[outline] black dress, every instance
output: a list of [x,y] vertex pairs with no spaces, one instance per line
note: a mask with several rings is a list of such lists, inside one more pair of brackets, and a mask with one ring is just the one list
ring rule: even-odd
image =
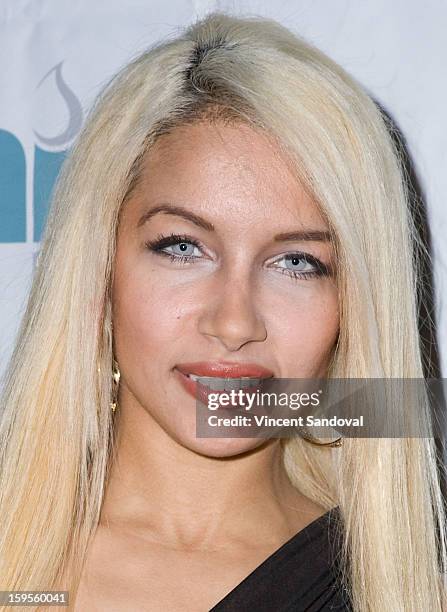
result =
[[336,530],[337,522],[340,518],[338,505],[315,520],[297,533],[264,561],[209,611],[212,612],[352,612],[345,591],[338,577],[339,566],[340,538],[341,532]]

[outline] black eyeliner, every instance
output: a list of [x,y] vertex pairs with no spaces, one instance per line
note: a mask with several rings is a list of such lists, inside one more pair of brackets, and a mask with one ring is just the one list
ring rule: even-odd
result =
[[[145,246],[150,250],[158,255],[170,258],[171,262],[178,262],[185,263],[194,261],[198,258],[195,256],[170,253],[162,251],[167,247],[182,243],[189,243],[202,250],[202,246],[200,242],[188,235],[172,233],[168,235],[159,234],[155,240],[145,242]],[[304,260],[314,266],[315,270],[309,271],[295,271],[289,268],[277,268],[282,274],[286,274],[288,277],[296,280],[327,276],[333,275],[331,268],[309,253],[298,251],[281,256],[285,259],[290,260],[297,257]]]
[[[297,251],[297,252],[287,254],[283,257],[289,261],[296,257],[304,259],[308,263],[312,264],[316,269],[315,271],[308,273],[317,276],[328,276],[332,273],[330,267],[323,263],[322,261],[308,253],[302,252]],[[294,271],[290,269],[286,269],[292,272]],[[307,274],[306,271],[302,273]]]
[[146,246],[153,251],[157,252],[166,247],[174,245],[178,243],[185,242],[192,244],[197,247],[201,249],[201,244],[193,238],[186,235],[180,234],[171,233],[170,235],[166,236],[159,234],[156,240],[144,242]]

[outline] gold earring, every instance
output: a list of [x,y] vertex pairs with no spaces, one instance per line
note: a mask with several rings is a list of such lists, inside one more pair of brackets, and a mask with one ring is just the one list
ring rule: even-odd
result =
[[341,447],[343,444],[343,437],[341,436],[338,438],[334,440],[327,442],[322,442],[318,440],[319,439],[312,436],[307,437],[301,434],[301,436],[305,441],[315,445],[317,446],[330,447]]
[[112,385],[113,389],[112,398],[110,405],[112,411],[114,414],[117,406],[118,390],[120,378],[120,372],[117,361],[113,358],[112,381]]

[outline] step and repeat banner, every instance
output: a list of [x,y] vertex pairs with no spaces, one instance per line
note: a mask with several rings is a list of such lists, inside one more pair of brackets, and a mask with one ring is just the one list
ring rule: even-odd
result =
[[413,0],[351,2],[339,0],[308,0],[245,2],[167,0],[0,0],[0,380],[11,353],[19,322],[23,313],[53,185],[66,152],[78,134],[90,105],[101,88],[120,67],[153,42],[167,38],[198,17],[213,9],[272,17],[313,42],[363,83],[374,97],[392,117],[405,137],[426,200],[433,241],[436,305],[443,377],[447,376],[447,175],[447,134],[445,114],[447,87],[445,25],[447,21],[447,4],[434,0],[423,3]]

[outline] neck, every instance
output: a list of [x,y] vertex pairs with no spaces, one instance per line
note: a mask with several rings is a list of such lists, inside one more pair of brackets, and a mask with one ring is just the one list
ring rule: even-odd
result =
[[291,484],[282,462],[282,450],[278,439],[265,440],[255,449],[235,456],[220,458],[205,456],[183,446],[175,440],[140,406],[120,405],[116,455],[110,474],[102,507],[100,524],[134,530],[144,530],[145,536],[176,548],[204,548],[242,538],[252,539],[262,531],[280,540],[290,536],[324,511],[305,497]]

